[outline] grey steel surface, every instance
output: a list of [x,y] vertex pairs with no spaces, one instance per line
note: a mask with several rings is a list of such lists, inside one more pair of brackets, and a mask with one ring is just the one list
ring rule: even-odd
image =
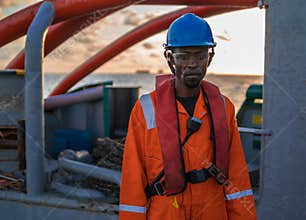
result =
[[52,23],[54,15],[54,8],[52,3],[48,2],[44,2],[40,7],[28,30],[27,34],[25,50],[25,107],[26,143],[27,191],[29,195],[43,193],[45,183],[44,162],[44,148],[45,144],[44,119],[43,96],[43,60],[44,42],[48,26]]
[[123,87],[107,86],[109,98],[109,107],[110,111],[109,113],[110,119],[109,117],[110,123],[110,134],[109,134],[111,138],[118,138],[125,137],[127,133],[127,132],[129,117],[133,107],[137,100],[139,96],[139,87]]
[[97,200],[105,198],[105,195],[101,192],[97,190],[87,188],[87,189],[79,187],[72,186],[55,181],[52,181],[50,187],[56,191],[62,194],[64,195],[62,196],[68,197],[84,199],[91,200],[89,199],[96,200]]
[[87,102],[75,103],[70,106],[61,107],[53,111],[45,112],[45,116],[46,146],[48,150],[52,145],[53,134],[56,129],[70,129],[91,130],[91,142],[93,146],[96,144],[97,137],[104,137],[104,115],[103,100],[101,96],[101,99],[93,101]]
[[269,7],[266,11],[266,37],[265,60],[264,91],[263,120],[263,129],[272,129],[273,135],[263,137],[263,144],[261,162],[260,197],[258,209],[258,215],[260,220],[299,220],[306,219],[306,177],[305,173],[306,165],[305,161],[306,149],[306,34],[306,0],[268,0]]
[[45,193],[38,196],[29,196],[23,193],[8,191],[0,191],[0,204],[1,216],[6,220],[65,220],[69,219],[78,220],[112,220],[117,219],[116,214],[118,210],[118,206],[104,203],[93,199],[85,202],[81,200],[73,200],[66,197],[60,197],[53,194],[49,194]]
[[9,72],[7,71],[0,71],[0,78],[1,76],[0,85],[0,125],[13,126],[17,126],[17,121],[24,118],[24,75],[17,75],[14,70]]
[[17,160],[17,150],[15,149],[8,149],[6,150],[1,150],[0,153],[0,170],[8,173],[14,171],[14,170],[18,169],[18,164],[19,164]]
[[[103,91],[101,86],[93,88],[90,88],[70,94],[62,95],[46,99],[47,106],[46,109],[51,111],[45,112],[45,133],[46,149],[50,149],[52,145],[53,134],[56,129],[70,129],[89,130],[91,133],[91,142],[92,146],[96,146],[96,141],[98,137],[104,137],[109,135],[112,137],[123,137],[126,135],[128,122],[130,113],[138,97],[139,91],[139,87],[122,87],[106,86],[108,91],[107,100],[109,100],[108,104],[104,101]],[[110,130],[110,135],[105,130],[105,120],[110,122],[109,126],[106,128]],[[106,109],[104,109],[106,105],[108,106],[109,118],[105,114]],[[70,96],[74,99],[69,100]]]

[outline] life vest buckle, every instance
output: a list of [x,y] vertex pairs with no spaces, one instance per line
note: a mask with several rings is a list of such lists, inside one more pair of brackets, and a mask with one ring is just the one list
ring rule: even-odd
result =
[[156,194],[160,196],[164,195],[164,190],[161,182],[157,181],[158,182],[153,183],[153,186]]
[[208,172],[213,176],[219,185],[227,185],[228,181],[228,179],[224,173],[223,175],[223,172],[217,167],[214,164],[208,168]]

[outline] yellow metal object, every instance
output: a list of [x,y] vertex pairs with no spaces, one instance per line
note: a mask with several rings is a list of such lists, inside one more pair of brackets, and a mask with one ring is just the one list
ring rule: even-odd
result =
[[172,204],[175,208],[179,208],[179,204],[177,202],[176,196],[175,196]]
[[22,69],[16,69],[15,72],[16,70],[16,75],[24,75],[25,73],[26,72]]
[[260,115],[253,115],[252,118],[252,123],[257,125],[261,125],[262,123],[262,116]]

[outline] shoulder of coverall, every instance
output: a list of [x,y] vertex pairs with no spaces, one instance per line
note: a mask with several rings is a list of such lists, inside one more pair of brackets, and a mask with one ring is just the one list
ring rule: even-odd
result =
[[144,96],[148,96],[149,95],[151,97],[152,103],[155,109],[156,107],[155,90],[153,91],[152,92],[141,95],[136,102],[131,112],[131,115],[135,115],[138,120],[144,122],[145,124],[145,118],[140,99],[144,97]]

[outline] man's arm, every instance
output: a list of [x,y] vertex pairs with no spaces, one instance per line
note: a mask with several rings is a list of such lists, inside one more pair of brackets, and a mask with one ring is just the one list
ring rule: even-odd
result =
[[138,100],[132,111],[129,122],[128,131],[125,144],[124,151],[122,169],[122,176],[120,192],[119,220],[146,220],[146,207],[147,201],[145,193],[145,189],[147,182],[144,167],[143,155],[144,155],[143,149],[145,138],[145,128],[144,119],[141,107]]
[[233,104],[227,99],[226,105],[229,110],[230,114],[229,129],[230,146],[229,169],[229,184],[224,187],[225,194],[226,204],[229,220],[257,220],[256,212],[252,190],[250,183],[247,166],[245,159],[235,116],[235,112]]

